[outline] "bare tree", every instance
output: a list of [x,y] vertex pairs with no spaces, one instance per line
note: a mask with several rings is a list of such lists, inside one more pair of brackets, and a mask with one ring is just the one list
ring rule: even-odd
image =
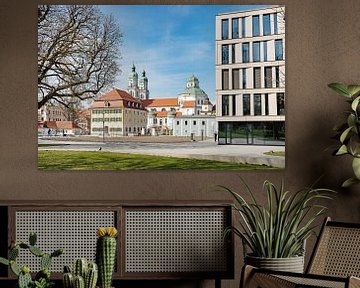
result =
[[38,10],[38,109],[48,102],[57,103],[69,107],[80,101],[93,98],[105,88],[111,85],[120,70],[117,61],[120,56],[119,47],[122,37],[120,30],[111,16],[104,16],[95,6],[73,5],[69,6],[49,5],[39,5]]

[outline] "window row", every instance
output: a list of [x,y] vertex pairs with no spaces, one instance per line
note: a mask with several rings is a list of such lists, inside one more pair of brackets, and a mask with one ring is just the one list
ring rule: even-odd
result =
[[[274,54],[268,57],[268,48],[270,41],[266,41],[246,42],[241,44],[241,53],[236,51],[236,44],[225,44],[221,46],[221,63],[225,64],[244,63],[266,61],[274,60],[278,61],[280,60],[284,60],[283,45],[283,39],[275,39],[274,42],[274,47],[273,51]],[[250,57],[250,49],[252,49],[252,57]],[[236,57],[238,53],[240,57]],[[231,50],[231,56],[230,53],[230,48]]]
[[[265,93],[266,94],[253,94],[231,95],[222,95],[221,116],[254,116],[279,115],[285,115],[285,93],[276,93],[276,105],[269,100],[269,94]],[[242,106],[241,111],[237,111]],[[241,103],[237,102],[241,100]],[[272,113],[269,111],[273,111]]]
[[92,122],[120,122],[122,121],[122,117],[113,117],[109,118],[92,118]]
[[122,109],[93,109],[92,112],[94,114],[113,114],[122,113]]
[[[279,25],[278,20],[278,13],[274,13],[270,14],[266,14],[235,18],[227,19],[222,19],[221,24],[221,40],[231,39],[235,39],[249,37],[265,36],[279,33],[278,28]],[[262,19],[262,25],[260,25],[260,16]],[[251,22],[247,21],[248,18]],[[251,27],[247,27],[248,24]],[[232,30],[230,34],[230,29]],[[230,27],[231,22],[231,29]]]
[[[197,120],[193,120],[192,123],[193,126],[196,126],[198,121]],[[186,120],[184,122],[185,127],[186,126],[187,126],[190,121]],[[204,126],[205,126],[206,122],[205,121],[201,121],[201,125]],[[177,125],[179,126],[180,125],[180,121],[177,121],[176,124]],[[200,120],[199,121],[200,123]]]
[[[285,78],[281,74],[279,66],[270,66],[266,67],[243,68],[239,69],[223,69],[221,73],[222,81],[222,90],[254,89],[263,88],[277,88],[285,85],[280,85],[283,78]],[[232,75],[232,84],[230,87],[230,72]]]

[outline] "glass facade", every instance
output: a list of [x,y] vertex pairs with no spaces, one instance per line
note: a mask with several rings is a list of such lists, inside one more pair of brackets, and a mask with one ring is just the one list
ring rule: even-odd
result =
[[233,18],[232,21],[232,39],[236,39],[239,38],[239,18]]
[[272,67],[265,67],[264,72],[265,88],[271,88],[272,86]]
[[275,40],[275,60],[283,60],[283,44],[282,39],[279,39]]
[[259,116],[257,115],[262,115],[261,110],[262,103],[261,102],[261,94],[254,94],[254,115]]
[[253,62],[260,62],[260,42],[253,42]]
[[277,89],[279,86],[280,88],[280,76],[279,67],[275,67],[276,84]]
[[236,115],[236,102],[237,98],[236,95],[232,95],[232,114],[233,116]]
[[258,145],[270,145],[285,146],[285,122],[281,121],[253,122],[223,122],[219,122],[218,144],[232,144],[247,145],[251,144]]
[[250,115],[250,95],[248,94],[243,94],[242,98],[243,102],[243,114],[244,116],[249,115]]
[[246,18],[244,17],[242,18],[241,19],[241,35],[243,38],[246,37],[246,20],[245,20]]
[[222,35],[222,40],[228,39],[229,37],[229,20],[227,19],[223,19],[221,23]]
[[277,115],[285,115],[285,97],[284,93],[277,93]]
[[222,69],[222,90],[228,90],[229,88],[229,71],[228,69],[224,69],[223,71]]
[[274,34],[278,34],[278,16],[276,12],[274,15]]
[[242,68],[242,88],[245,89],[247,88],[247,84],[245,83],[247,83],[246,79],[247,77],[246,72],[246,68]]
[[232,49],[232,64],[235,64],[236,62],[236,45],[234,44],[231,45]]
[[229,96],[227,95],[223,95],[222,98],[222,116],[228,116],[229,114]]
[[261,68],[259,67],[257,67],[253,69],[253,88],[261,88]]
[[269,35],[271,34],[270,21],[270,14],[264,14],[263,17],[263,34],[264,36]]
[[264,41],[263,44],[263,61],[268,61],[268,56],[267,49],[268,41]]
[[229,64],[229,45],[222,45],[222,64]]
[[247,41],[246,43],[242,43],[242,62],[244,63],[248,63],[250,59],[249,58],[249,44]]
[[232,72],[232,89],[240,89],[240,70],[238,69],[233,69]]
[[257,14],[256,16],[252,16],[252,30],[253,34],[252,35],[253,37],[261,35],[260,34],[260,30],[259,17]]

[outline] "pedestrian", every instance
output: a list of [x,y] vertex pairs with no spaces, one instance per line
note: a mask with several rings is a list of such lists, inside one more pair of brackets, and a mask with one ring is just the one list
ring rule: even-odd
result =
[[214,135],[214,139],[216,143],[217,141],[217,133],[215,131]]

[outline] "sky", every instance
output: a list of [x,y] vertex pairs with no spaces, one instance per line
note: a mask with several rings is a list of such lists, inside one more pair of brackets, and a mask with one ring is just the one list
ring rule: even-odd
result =
[[127,89],[128,78],[132,65],[136,65],[136,70],[140,77],[144,69],[149,80],[150,98],[174,98],[186,88],[186,80],[194,74],[199,80],[199,85],[214,103],[215,97],[215,15],[222,13],[234,11],[257,9],[266,5],[115,5],[98,6],[104,14],[112,14],[119,25],[123,37],[120,49],[121,53],[120,66],[122,71],[118,76],[114,85],[115,87],[123,90]]

